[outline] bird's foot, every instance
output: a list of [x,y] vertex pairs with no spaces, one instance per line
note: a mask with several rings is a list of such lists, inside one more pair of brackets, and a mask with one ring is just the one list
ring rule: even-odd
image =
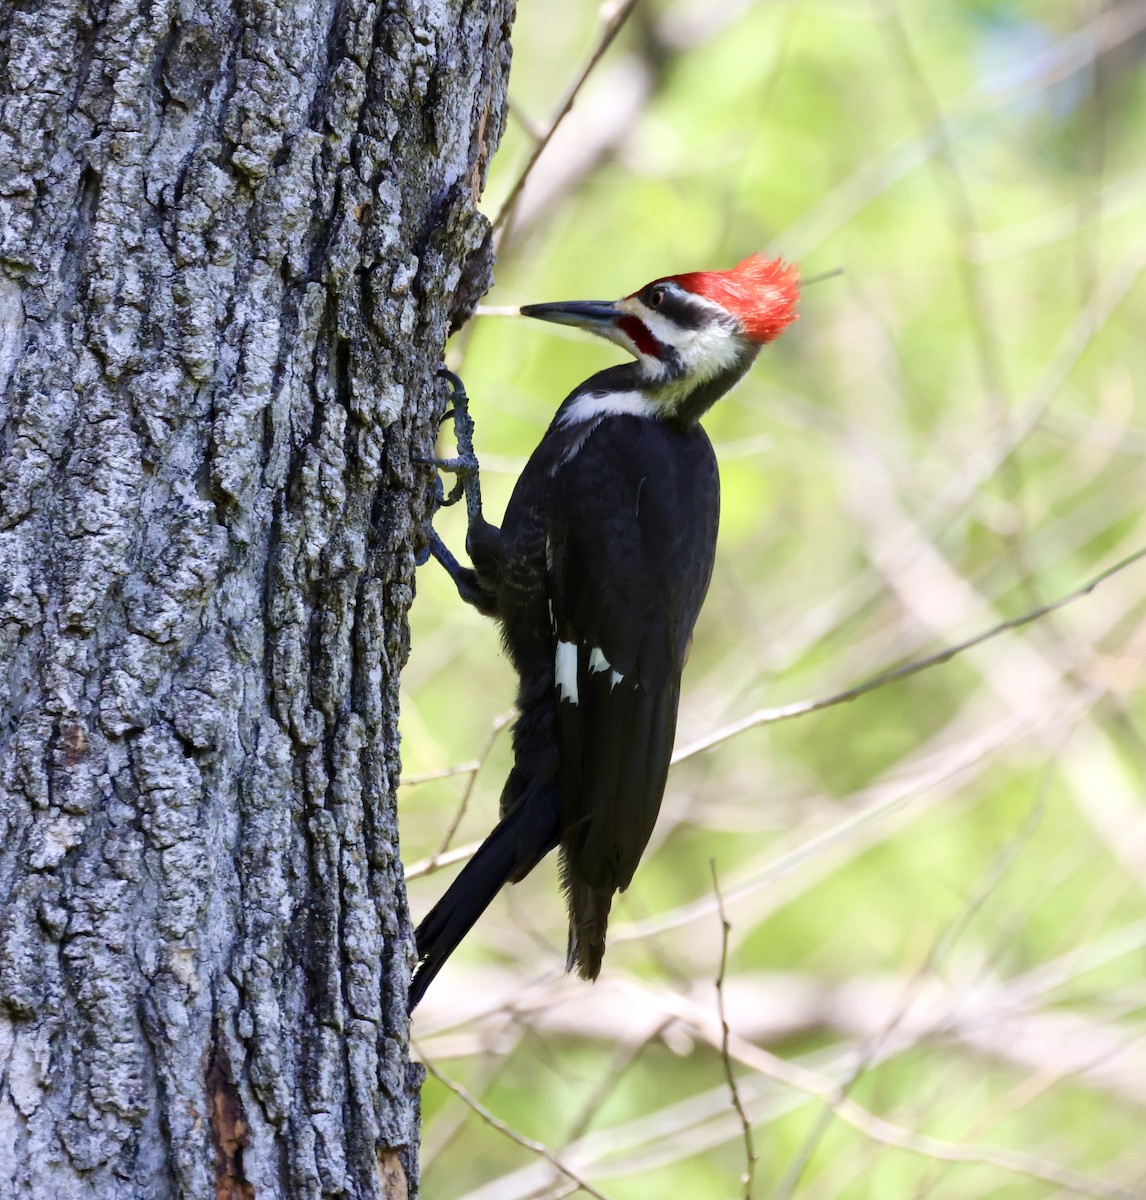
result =
[[[480,470],[478,460],[473,448],[474,425],[468,409],[468,399],[461,379],[443,366],[437,374],[445,378],[450,388],[450,399],[439,423],[439,428],[448,419],[453,418],[457,452],[453,457],[415,457],[414,463],[433,468],[434,474],[428,499],[425,536],[415,553],[415,563],[419,567],[434,556],[450,570],[451,557],[447,562],[448,553],[433,529],[433,515],[442,507],[449,507],[465,497],[470,525],[481,518]],[[456,477],[448,493],[438,472],[445,472]]]
[[457,447],[457,456],[429,460],[436,469],[455,475],[455,482],[449,493],[440,496],[439,506],[451,506],[465,496],[470,523],[481,516],[480,467],[473,445],[474,425],[468,406],[468,398],[461,378],[443,366],[437,374],[449,384],[451,395],[450,402],[440,422],[452,417]]

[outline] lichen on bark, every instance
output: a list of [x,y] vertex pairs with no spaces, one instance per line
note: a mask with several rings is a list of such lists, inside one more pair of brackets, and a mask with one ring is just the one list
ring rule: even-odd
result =
[[504,121],[511,2],[193,0],[49,1],[0,7],[0,1196],[39,1197],[382,1197],[416,1192],[417,1072],[407,1062],[410,943],[396,828],[398,676],[407,655],[413,562],[430,490],[424,466],[442,404],[433,379],[446,334],[488,283],[487,228],[475,205]]

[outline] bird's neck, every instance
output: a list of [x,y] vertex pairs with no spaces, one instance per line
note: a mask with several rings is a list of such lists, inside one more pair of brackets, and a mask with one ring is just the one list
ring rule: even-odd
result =
[[742,378],[755,359],[759,348],[747,345],[742,352],[712,373],[686,373],[669,365],[667,370],[653,371],[641,362],[631,362],[607,368],[586,380],[568,397],[555,417],[556,423],[566,427],[612,415],[633,415],[651,418],[685,429],[694,427],[711,407]]
[[637,379],[635,386],[655,403],[660,419],[684,427],[694,426],[709,409],[742,378],[757,356],[758,346],[742,342],[733,354],[698,365],[687,365],[678,357],[671,356],[653,365],[640,362],[631,364]]
[[694,426],[715,403],[738,383],[755,360],[758,350],[756,346],[745,346],[740,353],[711,372],[682,373],[674,377],[671,373],[662,378],[647,380],[645,387],[651,399],[655,400],[666,421],[686,427]]

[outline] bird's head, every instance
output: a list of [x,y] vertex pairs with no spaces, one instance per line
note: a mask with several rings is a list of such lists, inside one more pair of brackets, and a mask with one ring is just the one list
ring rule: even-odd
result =
[[616,301],[577,301],[534,304],[521,307],[523,315],[586,329],[623,347],[637,358],[643,386],[672,408],[697,391],[714,392],[708,404],[740,378],[762,346],[779,336],[794,319],[800,281],[796,267],[755,253],[729,270],[695,272],[665,276]]

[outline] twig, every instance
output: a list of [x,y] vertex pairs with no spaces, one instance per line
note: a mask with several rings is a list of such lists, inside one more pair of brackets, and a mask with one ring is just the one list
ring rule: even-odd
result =
[[477,771],[481,764],[477,759],[435,770],[401,778],[400,786],[408,788],[417,786],[458,776],[464,774],[471,774]]
[[[918,757],[915,773],[905,778],[894,773],[850,797],[848,815],[756,867],[737,884],[729,899],[739,901],[790,876],[814,860],[833,853],[855,853],[866,837],[923,795],[954,786],[955,779],[979,768],[1008,748],[1041,731],[1059,729],[1076,721],[1079,713],[1093,706],[1107,691],[1096,686],[1052,707],[1040,699],[1001,719],[992,718],[977,734],[962,740],[950,751]],[[702,919],[713,911],[713,900],[707,894],[655,918],[626,925],[611,938],[614,944],[645,939]],[[958,718],[954,718],[947,728],[956,729]]]
[[[821,1073],[783,1059],[733,1034],[728,1037],[729,1050],[738,1060],[772,1079],[816,1098],[828,1105],[839,1119],[873,1141],[934,1161],[956,1164],[991,1166],[1006,1172],[1031,1178],[1082,1194],[1114,1200],[1143,1200],[1140,1192],[1092,1178],[1052,1160],[990,1144],[954,1142],[908,1129],[880,1116],[841,1093],[837,1081]],[[664,995],[658,997],[663,1011],[677,1016],[715,1047],[719,1039],[710,1014],[684,997]]]
[[[460,1138],[466,1133],[471,1114],[464,1105],[452,1106],[453,1112],[443,1112],[429,1129],[424,1129],[419,1155],[422,1162],[426,1163],[439,1161],[445,1155],[450,1154]],[[510,1064],[512,1052],[521,1042],[520,1033],[515,1029],[510,1032],[510,1036],[500,1039],[496,1050],[491,1053],[491,1047],[485,1046],[480,1061],[475,1067],[478,1094],[486,1094],[505,1074]]]
[[419,1057],[428,1072],[472,1110],[481,1120],[513,1142],[543,1159],[583,1191],[597,1200],[611,1200],[608,1196],[598,1190],[566,1164],[544,1145],[517,1132],[494,1114],[460,1084],[446,1076],[419,1050]]
[[820,699],[800,701],[787,705],[759,710],[684,747],[673,755],[674,763],[693,757],[752,728],[773,724],[852,701],[880,688],[903,680],[930,668],[946,663],[957,656],[1006,632],[1021,628],[1049,614],[1068,606],[1089,595],[1100,585],[1146,557],[1146,547],[1142,547],[1101,572],[1075,591],[1014,618],[1008,619],[973,637],[928,656],[880,674],[851,688]]
[[842,267],[837,267],[805,278],[800,281],[801,290],[818,283],[844,275],[846,270]]
[[[840,1097],[849,1095],[862,1077],[880,1057],[883,1047],[904,1022],[917,998],[924,981],[935,972],[949,951],[997,887],[1022,848],[1029,842],[1042,816],[1043,801],[1041,794],[1015,834],[994,858],[981,885],[932,944],[925,958],[908,983],[895,1010],[879,1030],[867,1038],[852,1067],[839,1086]],[[795,1193],[795,1188],[831,1124],[834,1114],[826,1105],[796,1156],[785,1180],[778,1191],[775,1200],[786,1200]]]
[[726,916],[715,863],[712,858],[710,866],[722,929],[721,954],[719,969],[715,984],[718,1011],[721,1027],[721,1057],[733,1104],[739,1119],[745,1147],[746,1165],[742,1178],[745,1200],[752,1200],[753,1179],[757,1157],[754,1147],[750,1122],[738,1089],[729,1051],[731,1031],[727,1020],[724,999],[724,983],[726,973],[731,926]]
[[404,874],[406,881],[432,874],[439,870],[470,858],[482,843],[480,839],[444,853],[438,852],[431,856],[417,861],[406,868]]
[[493,220],[492,227],[495,232],[502,227],[516,206],[521,193],[533,169],[559,127],[571,110],[579,92],[624,25],[638,0],[624,0],[611,14],[607,14],[597,43],[588,60],[566,93],[556,115],[538,139],[525,165]]
[[514,718],[516,712],[510,711],[494,718],[487,738],[480,751],[475,765],[471,771],[453,818],[446,830],[438,848],[430,858],[427,873],[435,868],[447,852],[466,812],[475,787],[478,775],[488,758],[501,732]]
[[[623,1041],[615,1050],[608,1068],[604,1073],[601,1080],[574,1119],[571,1127],[562,1139],[566,1144],[578,1142],[585,1137],[590,1125],[604,1103],[619,1086],[628,1071],[637,1061],[649,1045],[659,1040],[668,1026],[673,1023],[670,1018],[633,1046]],[[540,1200],[543,1196],[557,1200],[578,1190],[577,1184],[570,1184],[553,1191],[555,1180],[551,1175],[544,1183],[537,1186],[526,1200]]]

